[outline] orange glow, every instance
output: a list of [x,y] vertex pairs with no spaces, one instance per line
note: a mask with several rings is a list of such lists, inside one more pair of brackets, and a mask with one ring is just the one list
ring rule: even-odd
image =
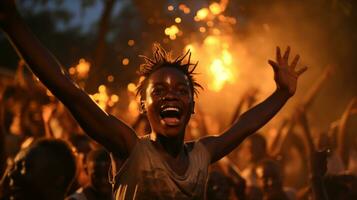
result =
[[191,48],[191,51],[195,51],[195,56],[201,58],[200,60],[204,66],[209,66],[203,69],[207,71],[203,74],[208,74],[204,81],[208,87],[209,90],[216,92],[221,91],[226,84],[231,84],[235,83],[237,76],[238,69],[234,66],[235,62],[229,48],[229,42],[227,37],[218,36],[214,35],[208,35],[204,40],[202,45],[198,45],[190,44],[185,47],[184,52]]
[[221,34],[221,31],[219,29],[215,28],[212,30],[213,34],[217,35]]
[[167,11],[173,11],[174,10],[174,6],[170,5],[169,5],[167,9],[169,10]]
[[180,31],[178,27],[175,25],[173,25],[165,29],[165,33],[171,40],[175,40],[177,36]]
[[210,71],[213,78],[213,82],[209,85],[210,89],[217,92],[221,90],[226,82],[233,82],[234,78],[234,77],[231,71],[228,66],[224,64],[224,62],[220,59],[214,59],[210,66]]
[[186,14],[189,14],[190,12],[190,8],[186,8],[182,11]]
[[69,74],[74,75],[76,73],[76,69],[74,67],[70,67],[69,70]]
[[213,3],[209,6],[209,8],[212,14],[217,15],[221,13],[223,11],[220,5],[221,4],[219,4],[215,2]]
[[135,43],[135,41],[131,39],[129,41],[128,39],[128,44],[129,46],[133,46]]
[[130,101],[128,108],[129,112],[133,117],[134,118],[136,118],[140,113],[139,114],[139,109],[137,101],[134,99]]
[[119,96],[115,94],[109,95],[107,88],[105,85],[100,85],[98,88],[98,92],[89,96],[93,99],[92,100],[96,102],[101,109],[105,111],[108,108],[106,107],[111,107],[115,105],[119,100]]
[[107,78],[108,83],[109,82],[113,82],[114,80],[114,76],[113,75],[109,75]]
[[199,10],[198,10],[196,14],[197,19],[200,20],[204,20],[209,14],[209,10],[207,8],[203,8]]
[[191,53],[195,53],[195,49],[193,45],[190,44],[186,46],[184,50],[184,52],[187,52],[189,49]]
[[128,91],[134,93],[136,92],[136,85],[133,83],[129,83],[127,87]]
[[114,94],[113,96],[112,94],[110,100],[114,103],[115,103],[119,101],[119,96]]
[[177,17],[175,19],[176,24],[177,23],[181,23],[181,18]]
[[206,23],[208,27],[213,27],[214,25],[215,24],[211,21],[209,21]]
[[122,64],[126,66],[127,65],[129,64],[129,59],[128,58],[124,58],[122,61]]
[[88,76],[88,73],[90,69],[90,63],[86,61],[86,60],[82,58],[82,59],[79,60],[79,64],[76,66],[76,70],[79,78],[84,78]]
[[205,27],[201,27],[200,26],[199,31],[202,33],[206,32],[206,28]]
[[98,106],[103,110],[105,110],[107,106],[107,102],[109,98],[107,93],[106,86],[104,85],[100,85],[98,88],[98,93],[96,93],[92,95],[89,96],[98,104]]
[[209,36],[205,38],[204,43],[206,45],[212,45],[210,46],[215,45],[219,45],[220,42],[218,38],[214,36]]
[[98,88],[99,93],[105,93],[106,91],[106,86],[104,85],[100,85]]
[[184,4],[180,4],[179,7],[179,9],[185,13],[185,14],[189,14],[190,12],[190,8],[188,7]]

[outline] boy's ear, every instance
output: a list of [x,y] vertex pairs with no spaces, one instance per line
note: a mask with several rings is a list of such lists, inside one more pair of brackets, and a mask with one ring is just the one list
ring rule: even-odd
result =
[[140,112],[141,114],[145,114],[146,112],[145,104],[145,100],[140,100],[140,108],[139,106]]
[[191,110],[191,114],[195,114],[194,107],[195,109],[195,101],[192,102]]

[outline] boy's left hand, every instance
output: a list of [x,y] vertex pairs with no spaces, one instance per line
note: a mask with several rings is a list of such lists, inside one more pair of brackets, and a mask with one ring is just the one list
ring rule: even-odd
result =
[[280,49],[281,48],[277,47],[276,54],[276,61],[269,60],[268,62],[272,67],[274,71],[274,78],[278,89],[285,92],[290,96],[293,96],[296,90],[297,80],[299,76],[307,70],[307,67],[304,67],[296,71],[295,70],[296,67],[299,59],[299,55],[296,55],[290,65],[289,66],[288,60],[289,58],[290,48],[289,46],[282,57]]

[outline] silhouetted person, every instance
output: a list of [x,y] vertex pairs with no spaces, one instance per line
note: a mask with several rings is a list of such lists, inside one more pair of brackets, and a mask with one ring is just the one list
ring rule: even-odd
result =
[[108,178],[108,172],[110,167],[111,161],[109,154],[103,149],[98,149],[96,150],[92,150],[87,156],[85,166],[85,170],[89,178],[89,184],[86,186],[79,189],[73,194],[68,197],[67,200],[112,200],[112,190],[111,185]]
[[74,156],[72,150],[68,144],[62,140],[54,139],[40,139],[29,147],[20,151],[16,157],[14,165],[8,168],[1,181],[0,193],[0,198],[5,200],[9,199],[22,200],[30,199],[43,200],[63,200],[68,189],[75,175],[76,168]]

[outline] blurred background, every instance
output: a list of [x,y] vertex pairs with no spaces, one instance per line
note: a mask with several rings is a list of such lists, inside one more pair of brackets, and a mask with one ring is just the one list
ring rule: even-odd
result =
[[[224,199],[220,194],[227,196],[227,189],[233,185],[237,197],[241,195],[258,194],[255,190],[247,192],[245,188],[256,188],[266,192],[259,182],[273,173],[277,185],[290,187],[297,191],[296,199],[307,199],[311,176],[324,168],[318,165],[317,172],[309,171],[308,163],[315,158],[308,153],[314,150],[329,149],[327,174],[339,177],[345,174],[352,177],[355,185],[347,183],[351,191],[357,191],[357,99],[357,1],[349,0],[186,0],[179,1],[144,0],[17,0],[17,6],[24,19],[41,42],[55,55],[71,77],[80,87],[84,88],[102,109],[121,119],[134,128],[138,135],[150,133],[150,126],[145,116],[139,113],[136,86],[141,79],[136,73],[144,61],[139,55],[152,56],[153,43],[160,43],[175,58],[190,50],[192,54],[191,61],[198,64],[196,79],[205,88],[196,96],[195,112],[188,125],[185,136],[188,140],[219,133],[231,125],[239,115],[268,97],[275,89],[273,71],[267,61],[275,58],[276,46],[280,46],[283,52],[289,44],[292,50],[290,57],[300,54],[299,68],[308,66],[308,70],[299,80],[296,94],[273,119],[256,134],[248,138],[236,150],[213,166],[208,185],[208,196],[212,199]],[[89,183],[89,179],[84,170],[85,159],[90,150],[98,148],[98,144],[86,137],[84,133],[62,104],[49,92],[25,66],[24,62],[19,58],[4,34],[0,35],[0,174],[5,171],[6,166],[13,166],[15,156],[19,150],[28,147],[38,138],[60,138],[72,143],[77,152],[77,174],[70,193]],[[334,184],[327,185],[325,190],[333,195],[346,193]],[[262,162],[272,158],[275,162]]]
[[[132,99],[126,95],[128,91],[133,91],[139,80],[136,72],[143,61],[138,55],[151,56],[152,44],[157,42],[177,56],[191,49],[193,62],[199,61],[197,78],[205,89],[201,91],[196,101],[199,108],[219,123],[213,132],[224,129],[228,125],[239,99],[245,92],[254,88],[258,90],[257,97],[260,102],[276,89],[271,68],[266,60],[275,58],[275,49],[277,45],[284,49],[290,44],[292,50],[292,56],[299,53],[301,57],[299,67],[308,65],[309,69],[300,80],[297,94],[276,118],[289,116],[293,107],[299,103],[312,85],[330,65],[330,73],[312,107],[311,123],[318,123],[321,127],[325,127],[341,114],[347,103],[357,92],[356,48],[357,44],[357,2],[352,0],[230,0],[212,1],[208,0],[180,1],[148,0],[144,1],[136,0],[20,0],[16,2],[21,14],[38,37],[84,88],[98,100],[105,92],[119,106],[127,106]],[[0,35],[0,71],[3,77],[11,76],[17,70],[19,59],[4,35]],[[274,124],[275,119],[268,126]],[[133,102],[132,107],[136,108]]]

